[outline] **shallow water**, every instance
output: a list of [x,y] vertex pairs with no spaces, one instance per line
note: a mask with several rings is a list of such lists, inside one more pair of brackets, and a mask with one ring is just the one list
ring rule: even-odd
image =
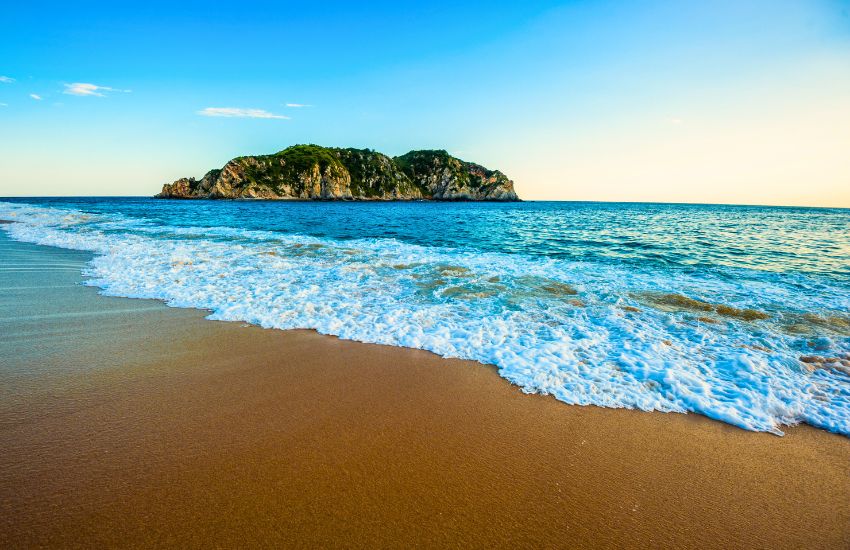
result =
[[498,365],[501,375],[529,392],[548,393],[567,403],[681,412],[693,411],[749,429],[781,433],[781,426],[804,422],[850,436],[850,214],[849,210],[680,205],[572,203],[362,203],[163,201],[148,199],[8,199],[0,204],[0,218],[21,222],[1,227],[17,240],[95,252],[95,259],[84,269],[89,282],[111,295],[164,299],[172,306],[209,308],[214,319],[241,320],[273,328],[308,328],[354,340],[426,349],[448,357],[460,357]]

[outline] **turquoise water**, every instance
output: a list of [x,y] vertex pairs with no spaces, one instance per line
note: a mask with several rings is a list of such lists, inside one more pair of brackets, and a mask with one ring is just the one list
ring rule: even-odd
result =
[[244,321],[272,328],[309,328],[355,340],[426,349],[445,356],[472,359],[499,366],[501,375],[529,392],[548,393],[567,403],[699,413],[749,429],[781,433],[781,426],[804,422],[850,436],[850,210],[690,205],[575,203],[368,203],[161,201],[147,199],[3,199],[0,218],[21,221],[4,227],[14,239],[95,252],[96,257],[85,270],[89,283],[112,295],[163,299],[172,306],[209,308],[212,318]]

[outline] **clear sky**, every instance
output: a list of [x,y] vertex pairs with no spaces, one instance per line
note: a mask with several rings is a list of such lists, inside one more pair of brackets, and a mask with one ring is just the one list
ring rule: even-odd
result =
[[503,2],[179,2],[78,2],[8,2],[0,13],[0,195],[150,195],[178,176],[199,175],[237,155],[274,152],[295,143],[366,147],[394,155],[418,148],[445,148],[457,156],[505,171],[514,181],[523,199],[693,202],[850,206],[850,0],[782,0]]

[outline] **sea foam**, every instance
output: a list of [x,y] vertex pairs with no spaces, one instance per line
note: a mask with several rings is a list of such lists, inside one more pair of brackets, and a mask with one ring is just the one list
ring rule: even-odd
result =
[[451,248],[419,246],[390,239],[339,240],[226,227],[180,227],[156,225],[144,219],[0,202],[0,218],[20,222],[3,226],[12,238],[38,244],[91,251],[96,255],[84,272],[88,284],[100,287],[105,295],[161,299],[171,306],[209,309],[211,319],[240,321],[276,329],[306,328],[352,340],[428,350],[445,357],[469,359],[498,366],[500,375],[530,393],[549,394],[566,403],[674,412],[696,412],[746,429],[781,434],[781,426],[803,422],[850,436],[850,336],[844,327],[850,299],[802,276],[787,275],[753,281],[710,270],[690,273]]

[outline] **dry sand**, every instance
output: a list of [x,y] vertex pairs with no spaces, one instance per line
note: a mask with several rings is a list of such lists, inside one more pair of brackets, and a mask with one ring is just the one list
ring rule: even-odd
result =
[[433,546],[789,548],[850,548],[850,439],[804,426],[790,429],[785,437],[748,432],[698,416],[568,406],[546,396],[526,395],[499,377],[493,368],[471,362],[443,359],[425,352],[347,342],[307,331],[284,332],[204,320],[202,311],[170,309],[154,301],[99,297],[95,289],[76,286],[86,254],[13,243],[0,232],[0,438],[0,547],[49,546]]

